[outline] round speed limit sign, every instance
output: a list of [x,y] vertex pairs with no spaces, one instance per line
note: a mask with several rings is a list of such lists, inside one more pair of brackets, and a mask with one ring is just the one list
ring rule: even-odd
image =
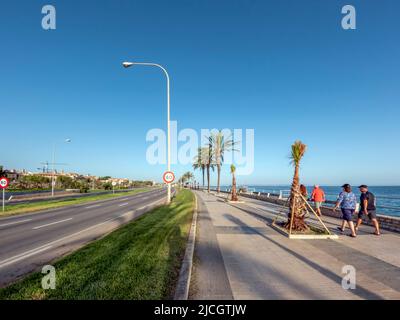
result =
[[175,176],[173,172],[171,171],[166,171],[163,175],[163,180],[166,184],[170,184],[171,183],[175,180]]
[[0,179],[0,188],[3,189],[7,188],[9,184],[9,180],[7,178],[3,177],[1,178]]

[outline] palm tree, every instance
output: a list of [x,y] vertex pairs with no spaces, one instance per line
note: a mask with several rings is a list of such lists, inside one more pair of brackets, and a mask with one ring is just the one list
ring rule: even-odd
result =
[[210,192],[210,169],[212,169],[214,171],[213,154],[212,144],[209,142],[208,146],[204,148],[204,151],[203,158],[205,162],[206,169],[207,175],[207,191]]
[[192,172],[187,172],[186,175],[190,185],[191,182],[192,186],[193,186],[193,182],[194,176]]
[[221,192],[220,191],[220,183],[221,167],[224,160],[224,156],[225,152],[232,151],[236,151],[233,146],[237,143],[233,141],[233,136],[226,137],[221,130],[219,132],[208,137],[210,146],[212,147],[213,153],[213,159],[217,168],[217,193]]
[[290,201],[290,213],[286,224],[286,228],[297,231],[303,231],[308,229],[308,227],[304,220],[303,210],[305,209],[304,202],[300,196],[300,183],[299,178],[300,162],[304,155],[306,151],[307,146],[300,141],[296,141],[291,147],[291,156],[290,154],[291,163],[294,167],[294,174],[291,188]]
[[206,169],[208,148],[206,147],[201,147],[203,148],[198,148],[198,154],[195,156],[194,160],[193,165],[192,164],[194,170],[200,169],[202,173],[202,182],[203,188],[204,190],[205,182],[205,171]]
[[191,181],[194,177],[194,176],[192,172],[188,171],[189,172],[184,173],[180,179],[182,182],[184,184],[189,181]]
[[238,199],[236,189],[236,177],[235,175],[236,167],[232,164],[230,168],[231,169],[232,179],[232,190],[231,201],[238,201]]

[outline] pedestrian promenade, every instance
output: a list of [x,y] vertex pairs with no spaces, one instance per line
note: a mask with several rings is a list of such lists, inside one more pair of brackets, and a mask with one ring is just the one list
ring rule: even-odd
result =
[[[198,201],[198,231],[195,250],[195,262],[190,291],[190,299],[374,299],[400,299],[400,235],[383,230],[380,237],[373,235],[373,228],[364,225],[359,229],[358,238],[354,239],[335,231],[341,220],[329,217],[323,217],[324,221],[331,230],[339,235],[339,240],[290,240],[267,225],[281,208],[276,205],[253,199],[243,198],[244,203],[233,204],[225,202],[224,198],[196,190]],[[347,265],[353,266],[356,271],[356,289],[343,289],[342,280],[345,275],[341,269]]]

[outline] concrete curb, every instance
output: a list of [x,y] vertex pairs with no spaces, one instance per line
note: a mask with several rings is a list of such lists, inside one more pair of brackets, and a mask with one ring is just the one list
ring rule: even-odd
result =
[[198,209],[197,198],[196,194],[194,194],[195,198],[195,206],[193,215],[192,222],[187,245],[184,258],[182,263],[178,281],[175,292],[174,300],[188,300],[189,290],[193,261],[196,234],[197,222],[197,213]]

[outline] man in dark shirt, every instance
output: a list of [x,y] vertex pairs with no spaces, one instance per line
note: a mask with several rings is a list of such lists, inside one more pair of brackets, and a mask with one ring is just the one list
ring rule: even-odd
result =
[[375,230],[374,234],[376,235],[380,235],[380,230],[379,225],[376,214],[376,202],[374,194],[368,191],[368,186],[364,185],[360,185],[359,188],[361,193],[360,200],[360,210],[358,214],[358,218],[356,228],[357,231],[362,222],[362,218],[364,214],[371,220],[375,228]]

